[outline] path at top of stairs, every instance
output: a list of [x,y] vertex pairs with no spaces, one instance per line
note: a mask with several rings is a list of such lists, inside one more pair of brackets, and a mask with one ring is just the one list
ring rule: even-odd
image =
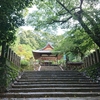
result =
[[54,66],[39,66],[41,67],[37,70],[42,71],[62,71],[63,70],[60,66],[56,65]]

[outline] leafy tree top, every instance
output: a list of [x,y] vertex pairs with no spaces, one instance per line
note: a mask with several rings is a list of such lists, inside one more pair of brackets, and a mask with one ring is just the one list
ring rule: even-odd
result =
[[39,11],[33,12],[33,13],[29,15],[28,20],[27,22],[32,25],[35,26],[36,29],[44,28],[50,26],[49,29],[50,29],[52,25],[52,27],[54,30],[56,25],[58,28],[58,25],[62,27],[63,28],[68,29],[66,28],[71,28],[76,25],[79,26],[81,26],[86,32],[100,48],[100,12],[99,10],[100,0],[42,0],[40,1],[36,0],[34,1],[37,6],[37,9],[38,7]]
[[26,8],[26,7],[31,5],[33,0],[0,0],[0,45],[4,42],[8,43],[8,44],[12,43],[15,39],[15,34],[16,28],[17,28],[22,25],[24,24],[23,16],[22,14],[22,10]]

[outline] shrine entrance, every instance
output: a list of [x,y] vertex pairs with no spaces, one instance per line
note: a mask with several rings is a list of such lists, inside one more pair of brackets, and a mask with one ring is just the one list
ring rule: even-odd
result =
[[49,43],[47,43],[47,45],[43,48],[42,49],[33,51],[33,55],[36,60],[39,60],[39,63],[42,65],[50,66],[51,65],[58,65],[58,61],[62,58],[62,54],[61,56],[60,51],[54,51],[54,47]]

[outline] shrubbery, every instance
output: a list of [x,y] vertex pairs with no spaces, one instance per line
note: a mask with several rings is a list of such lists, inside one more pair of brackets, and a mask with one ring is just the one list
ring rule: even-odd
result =
[[26,60],[21,60],[21,67],[23,68],[29,65],[29,62]]
[[21,71],[28,70],[34,70],[33,66],[30,66],[30,62],[29,61],[24,59],[25,60],[21,60]]
[[85,72],[86,75],[93,79],[97,79],[98,75],[100,78],[99,74],[100,68],[100,63],[96,63],[98,64],[95,64],[89,67],[85,68],[80,71]]
[[0,66],[0,92],[5,92],[10,83],[14,81],[18,75],[19,73],[19,67],[18,66],[14,66],[10,61],[9,63],[9,67],[6,63],[4,64],[0,64],[1,68]]

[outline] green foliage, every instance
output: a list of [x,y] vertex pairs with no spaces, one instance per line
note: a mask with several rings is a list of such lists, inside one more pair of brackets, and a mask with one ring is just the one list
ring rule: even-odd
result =
[[16,65],[15,67],[11,62],[8,63],[10,63],[9,67],[7,64],[6,66],[6,63],[2,60],[4,64],[0,64],[1,68],[0,66],[0,92],[2,92],[6,91],[7,88],[11,82],[13,82],[18,75],[19,73],[19,69]]
[[59,43],[58,40],[59,42],[59,38],[55,35],[54,34],[41,31],[26,30],[22,29],[24,28],[19,28],[16,34],[17,34],[17,38],[14,45],[11,46],[11,48],[21,57],[25,57],[23,58],[29,61],[32,56],[33,56],[32,51],[33,50],[37,50],[42,48],[49,42],[53,42],[51,43],[55,44],[56,47]]
[[93,50],[97,48],[96,44],[95,44],[91,38],[85,33],[87,32],[83,32],[85,31],[80,27],[79,26],[78,28],[68,31],[66,35],[66,33],[61,37],[58,39],[61,40],[58,45],[55,49],[59,51],[61,51],[65,53],[66,53],[66,54],[69,59],[69,61],[74,61],[75,62],[80,61],[78,62],[82,61],[82,59],[86,54],[88,50],[89,52],[92,48]]
[[100,63],[96,63],[98,64],[95,64],[89,67],[85,68],[84,68],[80,71],[85,72],[86,75],[93,79],[96,79],[98,75],[98,69],[100,69]]
[[85,31],[93,40],[100,48],[100,10],[99,12],[100,6],[99,8],[100,3],[99,0],[67,0],[44,0],[40,1],[36,0],[33,2],[35,3],[38,10],[34,11],[33,13],[29,14],[29,17],[27,19],[27,23],[31,24],[34,28],[38,30],[41,29],[46,29],[50,31],[50,29],[52,30],[57,29],[55,28],[59,26],[67,30],[68,28],[71,29],[75,26],[81,26]]
[[[29,61],[25,59],[24,59],[22,60],[21,61],[21,71],[28,70],[34,70],[34,66],[35,67],[37,66],[33,65],[33,58],[32,61]],[[32,64],[31,65],[31,63],[32,63]]]
[[2,0],[4,1],[0,1],[0,46],[3,42],[7,42],[5,43],[9,44],[13,43],[16,37],[15,34],[16,28],[17,28],[22,25],[24,24],[23,16],[22,14],[22,10],[26,8],[26,7],[31,5],[32,4],[32,0]]
[[28,66],[29,64],[30,63],[26,60],[21,60],[21,67],[23,68]]
[[6,73],[7,82],[7,86],[11,83],[9,82],[13,82],[18,75],[19,74],[19,70],[18,66],[8,66],[10,67],[7,66],[6,68],[7,72]]

